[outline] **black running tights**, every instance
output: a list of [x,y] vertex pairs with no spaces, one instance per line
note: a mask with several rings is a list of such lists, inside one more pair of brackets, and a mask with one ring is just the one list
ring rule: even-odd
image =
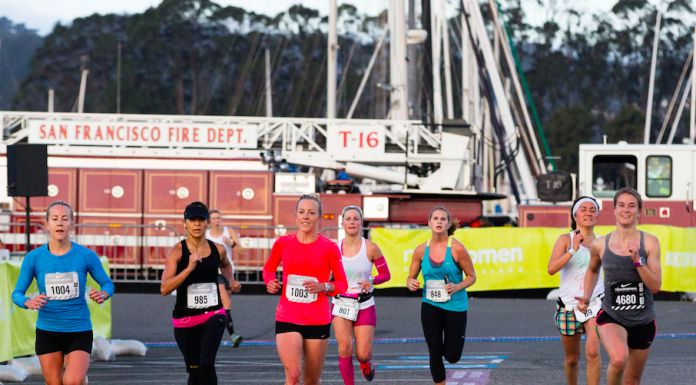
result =
[[444,357],[449,363],[455,363],[459,361],[464,347],[467,318],[467,312],[457,312],[445,310],[427,303],[423,302],[421,310],[421,318],[424,335],[428,346],[430,358],[430,368],[431,374],[435,383],[439,383],[446,380],[446,373],[444,364],[442,358]]
[[185,360],[187,371],[189,374],[188,385],[217,385],[217,378],[215,368],[215,359],[226,325],[226,319],[225,315],[215,315],[207,320],[204,324],[185,328],[174,328],[174,333],[177,344]]

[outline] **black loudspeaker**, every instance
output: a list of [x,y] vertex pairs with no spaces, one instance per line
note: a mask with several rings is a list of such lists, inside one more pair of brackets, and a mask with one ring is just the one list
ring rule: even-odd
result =
[[538,194],[541,201],[552,202],[564,202],[573,200],[573,196],[572,179],[569,173],[559,171],[539,175],[537,179],[537,184]]
[[7,147],[7,176],[8,196],[27,197],[42,197],[48,195],[47,145],[37,144],[16,144]]

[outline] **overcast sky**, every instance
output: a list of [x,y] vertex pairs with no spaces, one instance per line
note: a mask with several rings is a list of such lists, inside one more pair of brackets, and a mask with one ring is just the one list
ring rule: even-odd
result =
[[[38,30],[41,35],[47,35],[56,23],[69,24],[73,19],[97,13],[103,14],[114,13],[120,14],[127,13],[131,14],[142,12],[148,8],[159,4],[162,0],[0,0],[2,4],[0,11],[0,16],[5,16],[17,23],[23,23],[29,28]],[[213,0],[221,5],[232,5],[244,8],[249,11],[273,15],[288,9],[292,4],[301,4],[307,7],[317,9],[323,14],[328,14],[329,0]],[[545,3],[555,2],[560,9],[567,8],[573,8],[579,11],[592,13],[607,12],[616,4],[617,0],[545,0]],[[361,13],[372,15],[377,14],[386,8],[389,0],[338,0],[339,5],[343,3],[350,3],[356,6]],[[528,22],[534,25],[539,25],[550,17],[549,12],[535,4],[538,0],[523,0]],[[459,0],[444,0],[452,5],[459,4]],[[658,3],[660,0],[650,0],[651,3]],[[419,4],[420,0],[415,1]]]

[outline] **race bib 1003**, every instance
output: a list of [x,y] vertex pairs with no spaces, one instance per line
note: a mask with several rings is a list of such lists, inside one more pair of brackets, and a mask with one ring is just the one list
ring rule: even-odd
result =
[[216,283],[206,282],[208,283],[198,283],[192,284],[187,287],[187,308],[192,309],[204,309],[216,306],[218,305],[218,295]]
[[625,310],[642,309],[645,305],[645,293],[644,284],[641,282],[620,282],[618,283],[611,283],[611,306],[613,310],[621,311]]
[[317,278],[297,275],[288,275],[286,285],[286,292],[285,290],[286,297],[289,301],[299,303],[311,303],[317,301],[317,293],[309,293],[307,289],[302,285],[306,281],[318,282]]
[[445,287],[446,284],[444,280],[428,280],[425,285],[426,299],[435,302],[446,302],[450,300],[450,296]]
[[45,284],[46,294],[50,300],[66,300],[78,297],[80,289],[79,284],[79,278],[77,272],[68,272],[64,273],[53,273],[45,275]]

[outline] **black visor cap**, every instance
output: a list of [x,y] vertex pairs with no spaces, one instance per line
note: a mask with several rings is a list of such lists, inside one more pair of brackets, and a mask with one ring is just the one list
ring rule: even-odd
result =
[[187,206],[184,212],[184,219],[191,219],[197,217],[202,218],[209,221],[209,211],[206,205],[201,202],[197,201],[193,202]]

